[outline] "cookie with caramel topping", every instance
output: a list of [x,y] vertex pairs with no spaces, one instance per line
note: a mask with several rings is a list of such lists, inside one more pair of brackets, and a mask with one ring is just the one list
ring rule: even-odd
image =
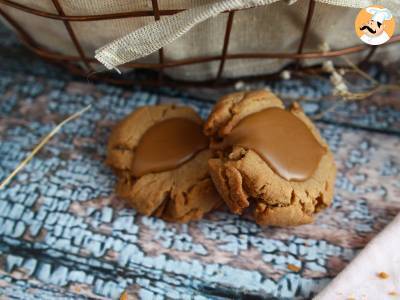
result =
[[208,139],[203,133],[203,122],[195,111],[187,107],[177,107],[173,105],[159,105],[142,107],[133,112],[115,126],[110,137],[108,147],[107,163],[113,168],[118,177],[116,190],[118,195],[126,200],[139,212],[146,215],[154,215],[168,221],[179,222],[186,222],[199,219],[205,214],[219,206],[222,202],[209,176],[207,162],[211,156]]
[[262,225],[291,226],[312,223],[315,213],[327,207],[332,202],[336,169],[334,159],[327,144],[322,138],[316,128],[297,103],[287,110],[284,107],[282,101],[269,91],[252,91],[231,94],[224,97],[217,103],[206,122],[204,131],[211,139],[210,147],[214,155],[209,161],[209,167],[212,178],[218,191],[232,212],[242,214],[247,210],[251,210],[257,223]]

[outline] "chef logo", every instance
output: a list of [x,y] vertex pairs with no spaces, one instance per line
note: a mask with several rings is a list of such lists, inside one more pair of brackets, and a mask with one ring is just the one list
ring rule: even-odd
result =
[[355,29],[356,33],[361,40],[366,43],[370,45],[380,45],[385,43],[390,39],[394,32],[395,26],[395,22],[394,18],[392,14],[388,9],[378,5],[374,5],[361,10],[358,15],[355,21]]

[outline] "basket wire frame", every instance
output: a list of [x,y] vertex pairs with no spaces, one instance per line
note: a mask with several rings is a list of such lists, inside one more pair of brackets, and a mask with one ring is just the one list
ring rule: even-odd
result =
[[[97,80],[102,80],[117,84],[138,84],[154,86],[163,84],[182,85],[189,86],[194,85],[216,86],[223,81],[223,72],[227,60],[236,59],[292,59],[297,69],[301,68],[301,60],[334,57],[365,51],[367,53],[362,62],[370,60],[378,46],[361,45],[323,52],[303,52],[308,35],[316,4],[315,0],[309,0],[308,10],[297,51],[293,53],[266,53],[244,53],[228,54],[230,36],[234,22],[235,11],[223,12],[228,14],[222,48],[220,55],[195,57],[176,60],[165,60],[163,48],[158,50],[159,63],[137,63],[133,62],[122,65],[132,69],[150,69],[159,71],[156,79],[131,80],[111,77],[109,73],[101,74],[95,73],[92,64],[100,64],[94,57],[87,57],[72,27],[70,22],[83,22],[149,16],[153,16],[157,22],[161,17],[176,14],[184,9],[166,10],[159,9],[158,0],[151,0],[152,10],[78,16],[66,15],[59,0],[51,0],[58,14],[56,14],[34,9],[10,0],[0,0],[0,3],[21,11],[41,17],[62,21],[79,56],[60,54],[49,50],[39,45],[21,25],[0,7],[0,14],[14,29],[25,46],[41,57],[64,66],[71,72],[75,74]],[[210,62],[219,61],[217,73],[214,79],[201,82],[179,81],[172,80],[164,75],[164,69],[187,65]],[[395,35],[385,45],[400,42],[400,35]]]

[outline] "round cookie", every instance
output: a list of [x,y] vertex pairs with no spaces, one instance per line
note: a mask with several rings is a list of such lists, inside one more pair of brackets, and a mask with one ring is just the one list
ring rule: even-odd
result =
[[[240,215],[247,209],[251,209],[257,223],[261,225],[286,226],[300,225],[313,222],[314,214],[328,206],[332,202],[336,171],[334,158],[327,145],[311,121],[306,116],[298,104],[294,103],[289,110],[285,110],[281,100],[271,93],[266,91],[254,91],[250,92],[239,92],[225,96],[216,104],[205,125],[204,131],[211,139],[210,147],[214,155],[209,161],[209,171],[218,191],[232,212]],[[291,128],[294,132],[288,133],[285,128]],[[265,129],[261,133],[257,131],[259,127]],[[263,122],[268,125],[259,126]],[[269,158],[265,153],[271,154]],[[284,122],[291,123],[287,126]]]
[[116,125],[112,131],[108,145],[107,163],[112,167],[118,177],[116,191],[119,196],[126,199],[139,212],[146,215],[153,215],[168,221],[179,222],[186,222],[199,219],[206,213],[219,206],[222,202],[209,175],[207,162],[211,155],[208,145],[208,139],[202,132],[202,121],[195,111],[187,107],[177,107],[173,105],[159,105],[142,107],[133,112]]

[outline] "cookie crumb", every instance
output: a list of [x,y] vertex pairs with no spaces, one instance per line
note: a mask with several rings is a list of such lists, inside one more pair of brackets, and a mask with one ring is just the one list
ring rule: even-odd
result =
[[388,295],[392,296],[396,296],[399,294],[395,291],[392,291],[388,293]]
[[302,108],[299,103],[295,101],[295,102],[292,103],[290,107],[292,111],[293,110],[298,111],[302,111]]
[[380,272],[377,274],[377,278],[378,277],[381,279],[385,279],[389,278],[389,274],[388,274],[385,272]]
[[301,269],[301,267],[291,264],[288,264],[287,268],[292,271],[295,272],[299,272]]
[[128,295],[127,291],[125,291],[120,295],[120,299],[118,300],[128,300]]

